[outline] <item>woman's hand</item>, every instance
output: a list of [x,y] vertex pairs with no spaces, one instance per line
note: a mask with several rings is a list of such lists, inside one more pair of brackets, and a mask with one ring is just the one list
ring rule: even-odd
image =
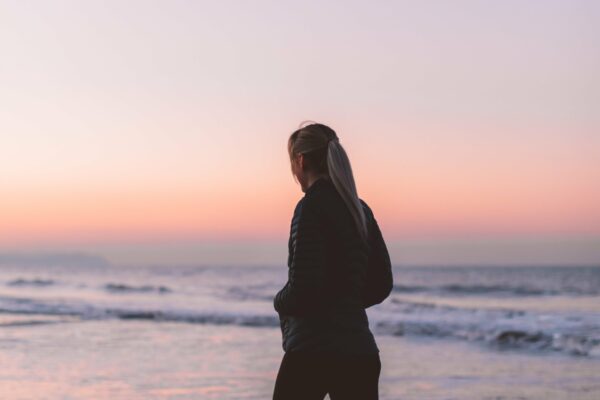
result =
[[277,313],[294,316],[305,316],[319,314],[324,305],[323,300],[325,296],[325,256],[325,241],[322,224],[317,211],[311,204],[309,199],[305,198],[296,210],[298,220],[293,243],[293,256],[289,267],[288,282],[274,297],[274,307]]

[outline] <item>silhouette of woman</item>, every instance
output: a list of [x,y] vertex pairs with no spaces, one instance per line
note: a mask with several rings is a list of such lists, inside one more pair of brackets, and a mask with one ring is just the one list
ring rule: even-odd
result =
[[312,123],[301,127],[291,134],[287,143],[293,177],[301,186],[304,195],[296,205],[291,223],[288,247],[288,282],[273,298],[274,307],[279,315],[284,354],[277,376],[273,392],[273,400],[323,399],[327,393],[332,400],[362,399],[367,400],[378,399],[378,385],[381,368],[379,349],[371,331],[365,309],[381,302],[389,296],[393,283],[390,257],[380,229],[369,206],[358,196],[349,159],[334,130],[324,124]]

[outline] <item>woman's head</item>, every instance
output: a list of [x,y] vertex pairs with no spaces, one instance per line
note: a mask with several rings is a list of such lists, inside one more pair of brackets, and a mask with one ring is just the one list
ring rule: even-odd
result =
[[329,176],[327,161],[329,142],[337,137],[336,133],[330,128],[321,124],[314,123],[312,124],[303,126],[291,134],[288,141],[288,151],[290,158],[292,173],[295,180],[301,184],[304,189],[308,175],[315,176]]
[[309,176],[315,177],[322,176],[329,178],[332,182],[348,207],[363,238],[367,237],[366,220],[362,206],[358,196],[350,162],[346,152],[342,146],[335,131],[326,125],[318,123],[313,123],[302,126],[291,134],[288,140],[288,151],[293,177],[304,187]]

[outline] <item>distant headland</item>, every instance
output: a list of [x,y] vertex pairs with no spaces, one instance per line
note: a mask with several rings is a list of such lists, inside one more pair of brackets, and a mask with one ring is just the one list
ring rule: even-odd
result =
[[70,266],[93,267],[105,267],[111,264],[105,257],[99,255],[80,252],[0,252],[0,266],[8,265],[47,266]]

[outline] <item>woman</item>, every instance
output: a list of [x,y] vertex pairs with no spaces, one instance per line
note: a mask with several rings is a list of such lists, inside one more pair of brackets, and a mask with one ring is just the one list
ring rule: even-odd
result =
[[274,297],[274,308],[278,312],[282,333],[284,354],[275,383],[273,399],[322,400],[328,392],[332,400],[360,399],[365,400],[378,399],[378,383],[381,367],[378,348],[369,326],[365,309],[386,299],[391,291],[393,284],[390,258],[381,232],[370,208],[357,194],[350,162],[335,132],[323,124],[314,123],[297,129],[288,139],[288,150],[294,179],[300,183],[304,196],[297,204],[291,223],[288,264],[288,282]]

